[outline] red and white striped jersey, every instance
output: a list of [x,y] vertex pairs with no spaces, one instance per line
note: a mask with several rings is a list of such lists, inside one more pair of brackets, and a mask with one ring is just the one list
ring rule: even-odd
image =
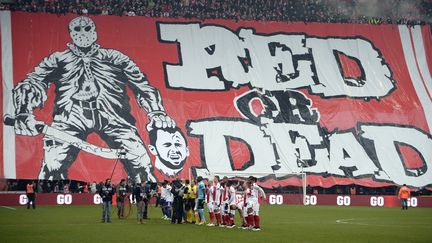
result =
[[247,187],[243,194],[243,202],[245,206],[247,202],[247,200],[251,198],[252,190],[248,188]]
[[228,187],[225,185],[224,187],[220,187],[222,188],[221,193],[221,202],[227,202],[229,197],[229,187]]
[[263,189],[255,183],[252,184],[251,193],[251,197],[252,199],[256,199],[259,203],[259,198],[262,197],[266,198],[265,197],[265,193]]
[[220,184],[218,183],[210,186],[208,191],[207,198],[207,202],[216,202],[214,203],[219,204],[220,202],[220,196],[221,192],[219,186],[220,188]]
[[235,204],[236,202],[236,191],[234,187],[235,186],[230,186],[227,191],[227,203],[230,204]]
[[224,187],[222,187],[218,182],[217,187],[219,193],[218,196],[219,201],[218,202],[219,206],[223,201],[224,203],[224,195],[225,195],[224,191]]
[[221,188],[220,183],[215,183],[217,184],[214,184],[215,191],[215,195],[214,196],[216,204],[219,205],[221,202],[220,198],[221,192]]

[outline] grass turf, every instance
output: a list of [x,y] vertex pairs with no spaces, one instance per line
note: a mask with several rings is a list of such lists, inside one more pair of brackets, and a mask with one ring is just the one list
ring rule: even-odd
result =
[[[127,219],[119,220],[114,216],[111,224],[100,222],[101,206],[40,206],[35,210],[28,210],[24,207],[12,207],[17,210],[5,207],[0,207],[0,242],[129,242],[260,242],[404,242],[432,242],[431,232],[432,228],[432,208],[411,208],[405,212],[397,208],[357,207],[318,206],[266,206],[261,207],[261,219],[262,231],[258,232],[246,231],[238,228],[232,229],[190,225],[171,225],[168,221],[160,220],[161,213],[159,208],[149,207],[150,218],[142,226],[136,223],[134,208]],[[236,219],[239,225],[239,219],[237,214]]]

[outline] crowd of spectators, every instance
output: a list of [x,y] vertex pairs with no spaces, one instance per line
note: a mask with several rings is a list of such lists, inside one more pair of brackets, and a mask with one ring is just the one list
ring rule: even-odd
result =
[[[55,181],[43,180],[37,181],[36,179],[35,184],[36,192],[41,193],[98,193],[99,188],[103,186],[103,182],[86,182],[71,180],[59,180]],[[399,188],[400,187],[394,186],[380,187],[374,188],[351,184],[352,185],[337,185],[328,188],[307,186],[306,190],[308,194],[330,194],[353,195],[395,195]],[[19,192],[25,191],[26,185],[32,180],[7,180],[3,179],[0,183],[0,191]],[[302,187],[286,186],[287,187],[264,188],[266,193],[277,193],[298,194],[302,194]],[[432,195],[430,188],[421,188],[412,192],[414,196],[428,195]],[[132,181],[127,181],[126,187],[128,192],[132,192],[134,185]]]
[[2,4],[2,9],[7,8],[13,11],[42,12],[57,14],[76,13],[76,14],[134,16],[181,18],[214,19],[253,20],[318,22],[383,24],[381,23],[402,24],[432,24],[432,0],[388,0],[384,1],[376,0],[11,0],[3,2],[11,2],[7,4]]
[[[56,180],[52,181],[48,180],[5,180],[3,179],[0,183],[0,191],[19,192],[25,191],[26,186],[29,182],[33,182],[35,185],[35,189],[37,193],[97,193],[99,188],[103,186],[103,181],[99,182],[94,181],[92,182],[86,182],[71,180]],[[131,193],[133,187],[133,183],[129,182],[127,186],[130,190]]]

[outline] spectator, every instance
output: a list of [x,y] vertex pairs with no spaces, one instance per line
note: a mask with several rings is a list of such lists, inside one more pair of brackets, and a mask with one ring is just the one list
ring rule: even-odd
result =
[[59,193],[60,191],[60,186],[58,182],[56,182],[54,186],[54,191],[53,189],[54,193]]
[[12,4],[0,3],[0,9],[10,9],[14,11],[39,12],[45,12],[59,14],[71,13],[80,14],[92,14],[137,16],[187,18],[210,19],[259,20],[282,21],[325,22],[348,22],[372,24],[390,23],[417,24],[431,23],[432,7],[432,2],[428,0],[412,1],[402,1],[396,0],[376,1],[372,12],[368,1],[348,0],[343,1],[301,0],[285,1],[273,0],[246,0],[242,1],[222,0],[209,1],[205,0],[152,0],[144,1],[140,0],[118,1],[111,0],[91,1],[80,0],[72,1],[62,1],[58,0],[42,1],[17,0]]
[[99,190],[99,194],[102,199],[103,203],[103,207],[102,214],[101,222],[103,223],[108,222],[106,223],[111,223],[111,210],[112,198],[115,192],[115,190],[111,184],[111,180],[110,179],[106,179],[105,184],[102,185]]
[[89,193],[89,190],[88,185],[86,182],[83,187],[83,191],[81,192],[85,193]]
[[97,186],[96,181],[93,181],[90,185],[90,192],[92,193],[96,193],[97,191]]
[[67,182],[65,185],[64,183],[63,189],[63,193],[70,193],[69,186],[70,186]]
[[0,191],[8,191],[8,188],[9,184],[7,180],[3,178],[0,178]]
[[350,188],[350,194],[352,195],[356,195],[356,189],[355,185],[352,185]]
[[40,193],[44,192],[43,187],[43,181],[39,181],[37,184],[37,189],[35,190],[39,193]]

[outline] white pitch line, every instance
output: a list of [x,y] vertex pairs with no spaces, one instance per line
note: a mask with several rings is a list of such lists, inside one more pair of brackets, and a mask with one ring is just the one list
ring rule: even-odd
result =
[[[404,228],[409,227],[413,227],[413,225],[389,225],[377,224],[369,223],[353,222],[351,221],[358,220],[364,220],[362,219],[339,219],[335,221],[337,222],[335,223],[344,224],[358,225],[369,226],[373,226],[390,227],[402,227]],[[427,228],[431,228],[430,227],[429,225],[415,225],[415,227]]]
[[353,219],[339,219],[335,221],[337,222],[335,223],[339,223],[348,224],[350,223],[345,221],[355,220]]
[[16,208],[6,206],[2,206],[0,207],[6,208],[12,210],[16,210]]
[[[48,223],[42,224],[44,223],[30,224],[0,224],[0,228],[3,227],[33,227],[37,225],[38,226],[65,226],[63,225],[70,226],[80,226],[99,225],[119,225],[115,223],[104,223],[96,222],[94,223],[67,223],[63,224],[55,223]],[[136,224],[135,222],[134,225]]]

